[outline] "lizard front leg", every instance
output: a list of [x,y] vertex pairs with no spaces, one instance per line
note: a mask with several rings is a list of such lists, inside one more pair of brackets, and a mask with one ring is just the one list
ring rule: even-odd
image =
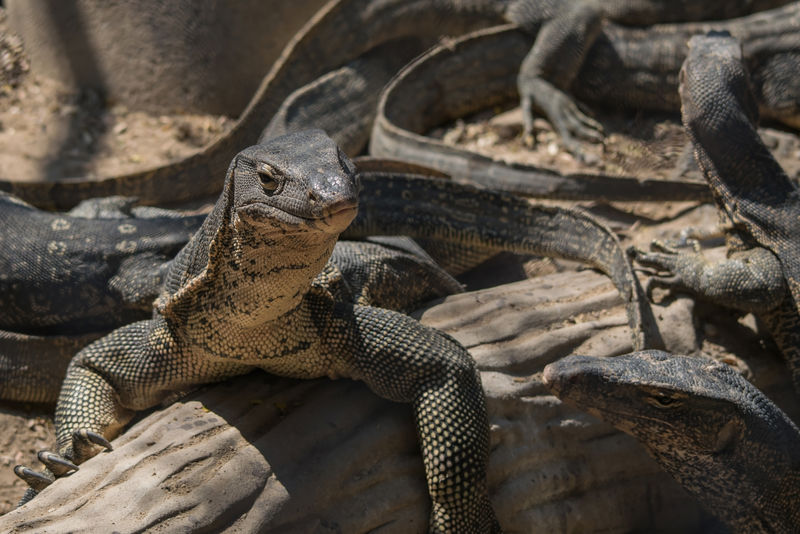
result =
[[635,251],[635,259],[641,265],[654,268],[662,272],[649,280],[647,286],[648,295],[652,293],[653,288],[658,287],[674,290],[685,290],[717,304],[753,313],[762,313],[775,309],[782,301],[788,290],[783,277],[780,262],[772,252],[764,248],[759,247],[733,252],[725,260],[717,262],[708,261],[701,253],[682,253],[659,242],[654,242],[651,252]]
[[[533,110],[538,109],[544,113],[551,122],[566,149],[581,160],[589,159],[582,149],[578,139],[598,142],[603,140],[601,125],[578,108],[577,104],[566,92],[577,75],[588,51],[601,31],[602,7],[591,1],[579,1],[566,7],[558,6],[554,15],[541,26],[533,46],[521,65],[517,80],[526,137],[531,135],[533,130]],[[510,18],[523,27],[530,26],[527,19],[536,19],[542,16],[530,2],[520,2],[509,13]]]
[[58,454],[42,450],[38,456],[48,469],[42,474],[23,466],[15,466],[15,472],[32,487],[23,498],[22,504],[58,477],[72,470],[104,449],[111,450],[110,442],[130,420],[136,411],[155,406],[176,391],[184,391],[198,384],[245,372],[253,367],[228,363],[222,368],[184,355],[163,320],[151,320],[134,323],[118,329],[81,350],[71,361],[56,405],[55,422]]
[[327,336],[339,350],[334,364],[334,373],[363,381],[377,394],[392,401],[411,403],[422,451],[429,491],[433,504],[430,520],[430,532],[488,533],[501,531],[488,498],[486,476],[489,443],[488,422],[485,400],[478,372],[470,355],[460,344],[445,334],[424,326],[408,316],[380,308],[357,306],[337,306]]

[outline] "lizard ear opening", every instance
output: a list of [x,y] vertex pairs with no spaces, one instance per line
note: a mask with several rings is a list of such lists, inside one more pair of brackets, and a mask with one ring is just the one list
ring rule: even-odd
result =
[[713,449],[714,453],[720,453],[733,446],[738,440],[742,432],[742,429],[740,423],[737,419],[732,419],[725,423],[717,433],[715,443]]

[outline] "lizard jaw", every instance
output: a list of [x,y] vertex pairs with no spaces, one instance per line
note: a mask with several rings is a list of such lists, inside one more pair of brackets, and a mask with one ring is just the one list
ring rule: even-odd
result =
[[318,232],[329,234],[339,234],[350,224],[357,214],[357,204],[342,203],[332,206],[320,215],[310,217],[294,214],[278,208],[261,203],[248,204],[236,210],[236,218],[245,224],[262,228],[262,233],[264,228],[270,228],[284,235],[293,233]]

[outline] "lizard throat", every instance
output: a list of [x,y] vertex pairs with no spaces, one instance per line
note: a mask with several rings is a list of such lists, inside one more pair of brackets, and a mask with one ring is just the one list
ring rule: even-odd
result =
[[311,285],[330,257],[338,235],[319,231],[296,233],[281,233],[272,236],[259,232],[256,239],[250,232],[237,232],[234,238],[230,257],[222,260],[226,263],[216,270],[220,274],[213,277],[215,298],[208,301],[214,303],[214,308],[204,307],[203,312],[215,330],[253,328],[278,319],[298,306]]

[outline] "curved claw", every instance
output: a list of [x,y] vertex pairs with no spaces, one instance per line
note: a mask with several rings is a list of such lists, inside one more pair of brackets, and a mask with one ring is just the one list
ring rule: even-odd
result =
[[604,137],[602,125],[594,119],[581,110],[576,103],[570,100],[566,100],[563,107],[561,109],[562,119],[570,132],[578,138],[593,142],[602,142]]
[[40,451],[37,455],[38,459],[57,477],[65,474],[71,471],[77,471],[79,467],[67,459],[56,453],[49,451]]
[[586,152],[579,141],[579,139],[590,142],[599,143],[603,141],[602,126],[596,121],[580,111],[576,104],[570,100],[566,100],[550,117],[556,130],[561,137],[564,146],[575,158],[588,165],[596,164],[600,160],[594,155]]
[[540,80],[535,81],[529,79],[518,81],[521,95],[520,99],[523,116],[523,139],[529,138],[533,135],[534,113],[534,102],[542,110],[560,137],[564,148],[577,159],[587,164],[597,163],[597,157],[584,151],[578,139],[596,143],[602,142],[604,138],[603,128],[601,124],[581,110],[574,100],[562,91]]
[[652,251],[660,252],[666,254],[676,255],[680,253],[677,249],[668,245],[664,242],[660,240],[653,240],[650,247]]
[[26,482],[34,491],[39,492],[51,484],[55,479],[51,474],[36,471],[28,467],[21,465],[16,465],[13,470],[16,476]]
[[97,446],[101,447],[109,451],[114,450],[109,441],[101,435],[88,429],[82,428],[74,431],[72,435],[73,454],[76,461],[81,462],[81,459],[87,459],[92,457],[97,454]]
[[663,289],[670,291],[683,287],[682,280],[678,275],[673,275],[671,276],[655,276],[648,278],[645,284],[645,292],[647,297],[651,302],[655,301],[653,293],[654,289]]

